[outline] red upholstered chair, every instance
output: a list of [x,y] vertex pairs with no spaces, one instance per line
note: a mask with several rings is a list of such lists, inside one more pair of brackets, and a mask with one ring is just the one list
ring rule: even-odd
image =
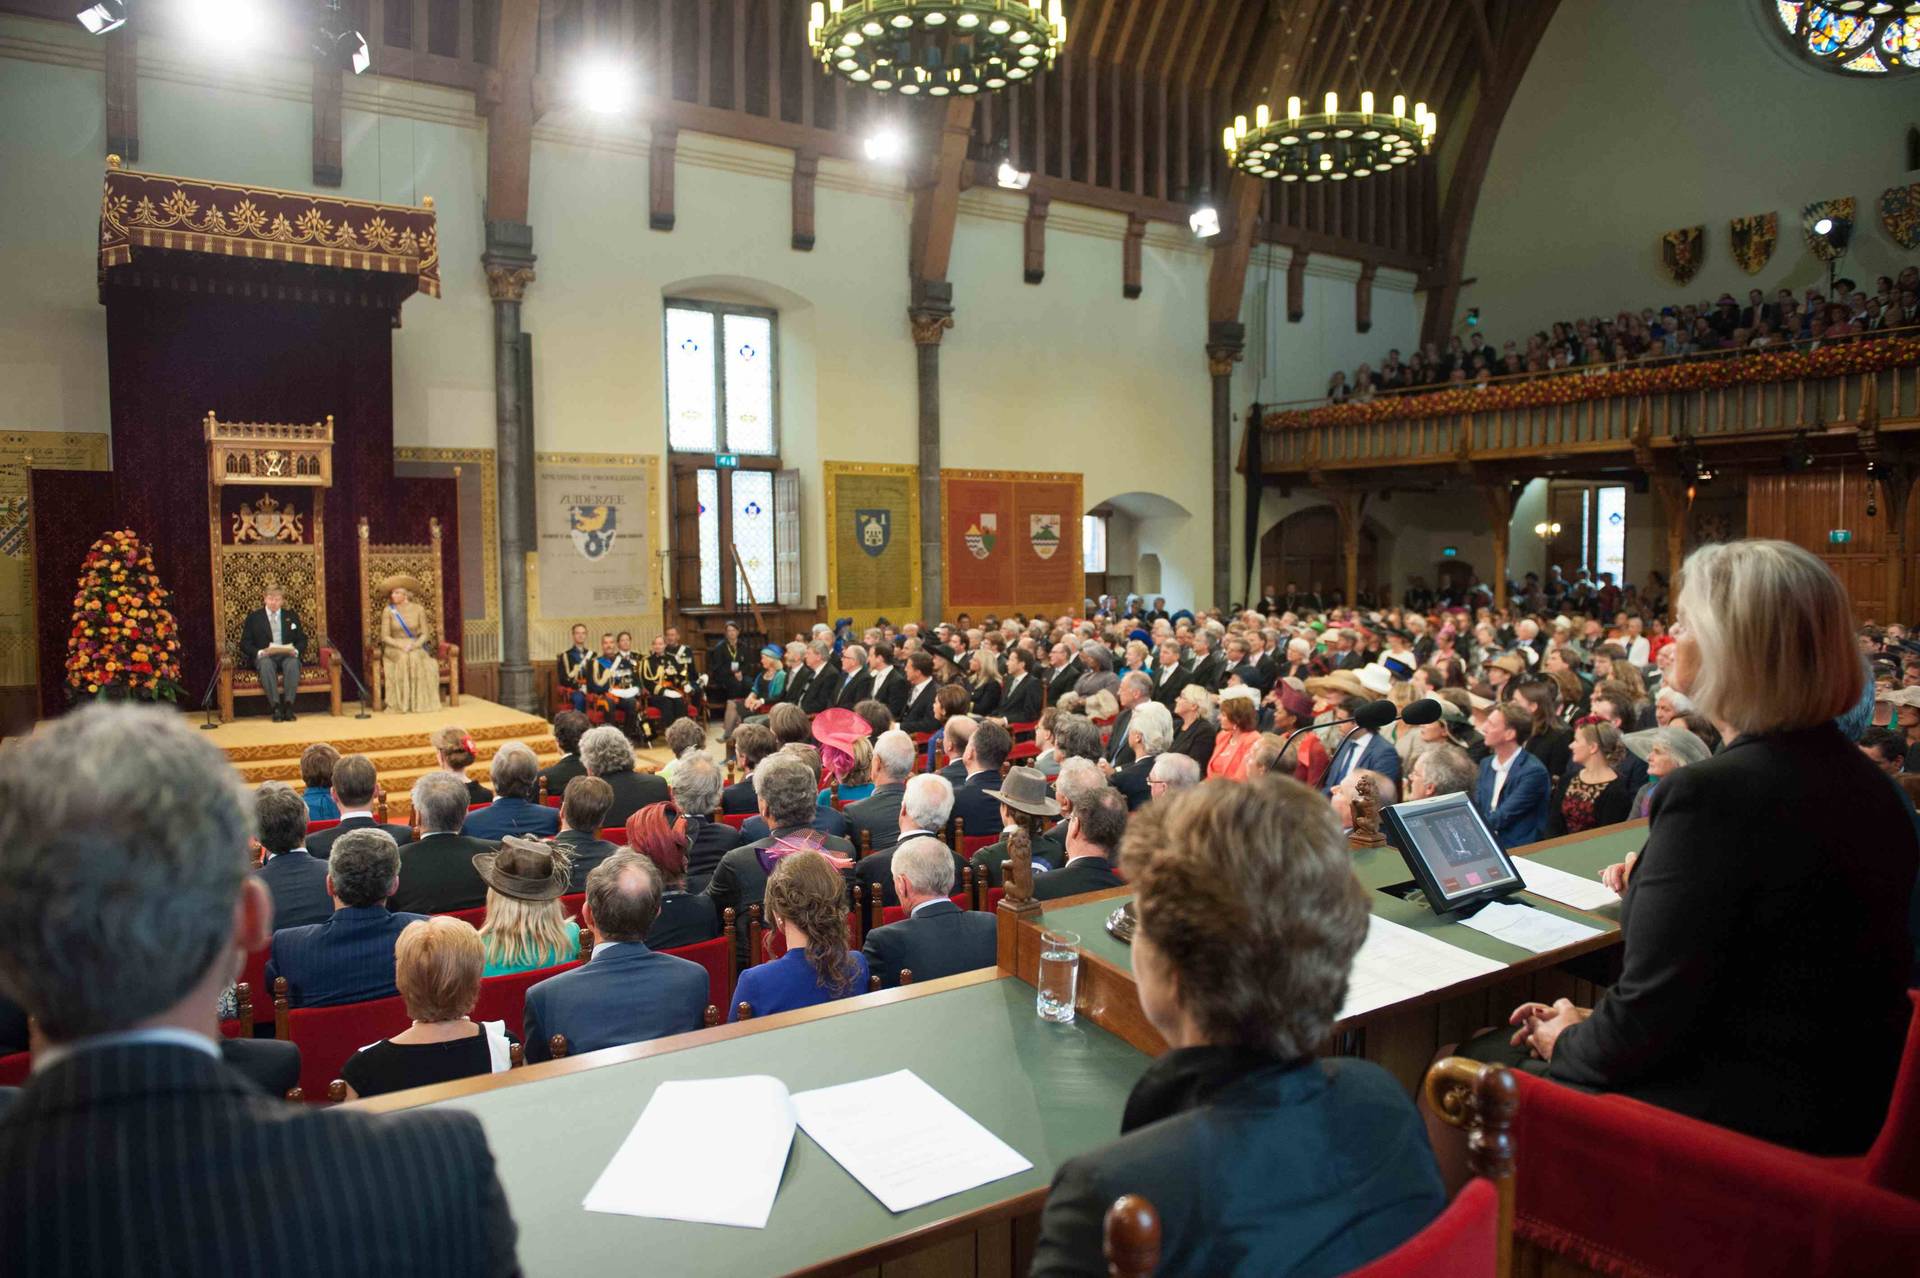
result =
[[733,910],[728,908],[725,912],[721,936],[708,941],[663,952],[702,966],[708,973],[711,1004],[717,1007],[724,1006],[732,990],[736,975],[733,936]]
[[[1872,1149],[1863,1158],[1823,1158],[1794,1151],[1621,1096],[1587,1094],[1523,1074],[1517,1138],[1525,1149],[1515,1223],[1519,1237],[1542,1250],[1626,1276],[1690,1273],[1887,1273],[1890,1256],[1909,1257],[1896,1271],[1911,1274],[1920,1244],[1920,1035],[1911,1030],[1887,1119]],[[1836,1064],[1834,1086],[1847,1085],[1842,1066]]]
[[1005,889],[1001,887],[988,888],[984,902],[981,907],[984,911],[994,911],[1005,894]]
[[559,898],[566,917],[577,920],[580,916],[585,900],[585,892],[564,895]]
[[581,965],[576,961],[549,967],[482,979],[479,995],[470,1016],[475,1022],[502,1020],[515,1039],[521,1036],[526,992],[534,984]]
[[470,813],[480,811],[491,806],[490,802],[483,802],[471,804],[468,809]]
[[0,1086],[9,1087],[18,1087],[24,1085],[31,1072],[32,1058],[31,1052],[24,1051],[0,1056]]
[[990,833],[981,835],[962,835],[958,841],[957,850],[963,858],[970,861],[974,854],[998,841],[999,835]]
[[275,1037],[294,1042],[301,1051],[300,1088],[306,1098],[316,1101],[327,1096],[330,1082],[339,1076],[346,1061],[359,1049],[407,1029],[412,1024],[404,999],[397,995],[384,999],[329,1007],[288,1009],[285,978],[276,978],[274,993]]
[[1032,736],[1038,720],[1020,723],[1010,723],[1006,725],[1009,732],[1016,742],[1015,751],[1018,751],[1020,743],[1032,744]]
[[1349,1278],[1494,1278],[1501,1273],[1498,1265],[1499,1197],[1492,1183],[1478,1177],[1468,1183],[1436,1221],[1392,1252],[1350,1273]]
[[315,834],[334,827],[340,823],[339,819],[310,821],[306,829],[306,835],[310,837]]
[[481,906],[461,910],[444,912],[442,916],[459,919],[478,929],[484,923],[487,910],[485,906]]
[[723,814],[718,817],[720,821],[736,831],[740,830],[756,813],[747,813],[745,814]]
[[627,827],[623,826],[608,827],[601,829],[598,837],[602,840],[613,843],[623,848],[629,846]]
[[[563,804],[563,796],[547,796],[542,801],[544,806],[558,810],[562,808]],[[546,784],[542,779],[542,785]]]
[[1037,744],[1029,736],[1028,740],[1017,742],[1010,750],[1006,760],[1007,765],[1017,766],[1038,756],[1039,750]]
[[248,986],[251,994],[253,1024],[257,1026],[274,1024],[274,1013],[273,1002],[265,978],[265,966],[271,954],[271,942],[248,955],[239,982]]

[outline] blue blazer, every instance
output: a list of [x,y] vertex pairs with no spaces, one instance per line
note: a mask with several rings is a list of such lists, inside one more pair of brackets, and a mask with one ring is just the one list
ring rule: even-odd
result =
[[498,840],[510,835],[549,837],[559,832],[559,810],[515,797],[499,797],[483,809],[471,813],[459,832],[471,838]]
[[639,942],[603,943],[587,964],[539,982],[527,990],[523,1022],[526,1061],[531,1062],[550,1060],[550,1037],[557,1032],[566,1036],[571,1054],[634,1043],[700,1029],[709,999],[709,980],[706,970],[697,964],[656,951]]
[[[301,847],[269,857],[254,874],[267,884],[273,896],[273,930],[325,923],[334,912],[333,902],[327,890],[328,863],[313,857]],[[262,998],[263,991],[255,991],[256,999]],[[263,994],[270,1000],[270,989]]]
[[[1374,732],[1368,739],[1352,766],[1382,774],[1398,785],[1401,779],[1401,762],[1397,751],[1391,742]],[[1334,755],[1320,787],[1323,793],[1330,793],[1334,785],[1352,770],[1346,765],[1355,750],[1350,737],[1343,741]]]
[[1474,793],[1474,805],[1502,848],[1510,849],[1539,841],[1546,834],[1552,795],[1552,780],[1544,764],[1527,751],[1521,750],[1516,756],[1503,789],[1498,810],[1490,810],[1495,778],[1495,766],[1492,755],[1481,762]]
[[962,819],[966,836],[998,835],[1003,826],[998,799],[987,795],[986,791],[1000,789],[1002,779],[996,770],[987,770],[971,774],[962,784],[956,784],[951,817]]
[[325,923],[276,931],[264,975],[270,1000],[275,978],[287,977],[291,1007],[330,1006],[385,998],[396,995],[394,947],[400,933],[408,925],[427,916],[409,913],[390,913],[381,905],[336,909]]
[[734,989],[727,1020],[737,1020],[738,1004],[744,1001],[750,1004],[756,1017],[807,1007],[867,992],[870,974],[866,958],[858,950],[850,953],[855,969],[853,980],[844,994],[835,995],[821,983],[802,949],[789,949],[782,957],[772,962],[754,966],[741,973]]

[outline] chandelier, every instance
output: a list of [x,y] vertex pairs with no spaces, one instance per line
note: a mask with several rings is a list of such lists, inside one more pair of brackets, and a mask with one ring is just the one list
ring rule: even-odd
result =
[[1273,117],[1265,103],[1257,106],[1251,130],[1244,114],[1224,129],[1223,140],[1229,163],[1237,170],[1258,177],[1289,182],[1342,181],[1388,171],[1427,154],[1437,131],[1437,116],[1423,103],[1415,103],[1413,116],[1408,116],[1405,95],[1394,95],[1389,113],[1376,113],[1374,93],[1362,92],[1359,111],[1340,111],[1337,92],[1326,93],[1323,112],[1302,115],[1300,97],[1288,97],[1285,116]]
[[1067,20],[1060,0],[828,0],[812,2],[807,33],[811,49],[826,71],[877,90],[935,97],[999,90],[1051,67],[1067,39]]

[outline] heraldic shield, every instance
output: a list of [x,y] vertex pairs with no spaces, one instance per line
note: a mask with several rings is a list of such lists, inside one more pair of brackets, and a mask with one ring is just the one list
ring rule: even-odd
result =
[[891,532],[891,511],[886,509],[875,509],[861,508],[854,511],[855,531],[860,548],[869,556],[877,558],[883,554],[889,545]]
[[598,560],[612,548],[616,534],[617,508],[607,505],[575,506],[569,508],[569,532],[576,547],[587,560]]

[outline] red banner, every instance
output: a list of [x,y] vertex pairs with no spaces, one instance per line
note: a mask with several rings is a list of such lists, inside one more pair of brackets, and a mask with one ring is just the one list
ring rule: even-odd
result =
[[945,471],[942,476],[943,562],[948,616],[960,611],[1053,614],[1078,611],[1084,596],[1080,536],[1082,481],[1079,475],[994,471]]

